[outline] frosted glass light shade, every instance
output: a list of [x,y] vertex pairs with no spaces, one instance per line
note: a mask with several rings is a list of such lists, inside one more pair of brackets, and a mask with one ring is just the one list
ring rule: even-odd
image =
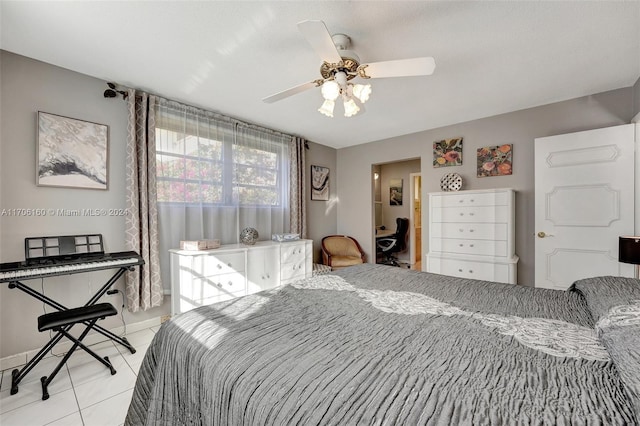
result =
[[322,95],[325,100],[329,100],[334,101],[337,99],[340,94],[340,87],[335,81],[331,80],[323,83],[321,90]]
[[333,116],[333,112],[335,105],[335,101],[333,100],[326,99],[322,105],[318,110],[321,113],[327,116],[332,118]]
[[352,91],[354,96],[358,99],[363,103],[364,103],[369,99],[372,89],[371,90],[371,85],[368,84],[364,85],[360,84],[356,84],[355,86],[354,84]]
[[356,114],[357,114],[360,109],[352,98],[344,101],[345,117],[350,117]]

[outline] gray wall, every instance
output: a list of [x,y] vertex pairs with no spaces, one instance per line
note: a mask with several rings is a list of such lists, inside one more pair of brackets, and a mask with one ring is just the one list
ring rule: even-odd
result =
[[633,87],[633,114],[634,116],[640,114],[640,77],[636,82]]
[[[518,268],[518,280],[520,284],[532,286],[534,282],[534,168],[533,158],[535,138],[629,123],[633,115],[632,104],[633,91],[630,87],[571,100],[397,137],[338,150],[338,171],[340,182],[337,195],[340,200],[338,212],[338,232],[351,235],[360,241],[369,258],[374,246],[373,224],[371,211],[373,202],[371,176],[372,165],[413,158],[421,158],[421,169],[423,184],[423,224],[428,223],[427,193],[440,190],[439,181],[442,175],[448,172],[456,172],[462,175],[464,182],[463,189],[512,188],[516,189],[516,252],[520,257]],[[475,154],[478,147],[513,143],[513,175],[477,179]],[[432,142],[451,137],[463,137],[463,165],[458,167],[432,168]],[[423,259],[428,250],[427,226],[423,226],[422,247]]]
[[[125,151],[127,118],[126,103],[119,99],[106,99],[101,95],[107,86],[104,81],[0,50],[1,131],[0,137],[0,209],[113,209],[125,207]],[[39,187],[35,185],[36,163],[36,119],[38,110],[109,125],[109,189],[105,191],[97,190]],[[24,238],[34,236],[102,233],[108,252],[124,251],[125,217],[70,217],[49,215],[42,217],[0,215],[0,262],[24,260]],[[43,304],[18,290],[11,290],[3,283],[0,287],[0,331],[1,339],[0,358],[38,348],[48,340],[49,333],[38,333],[36,319],[44,310]],[[107,271],[24,282],[70,307],[81,305],[111,276]],[[124,320],[128,324],[169,314],[169,297],[164,306],[142,313],[124,313]],[[122,326],[120,315],[105,320],[102,325],[109,328]],[[120,311],[122,304],[121,295],[106,298]],[[122,289],[122,281],[116,287]]]
[[[314,240],[313,244],[314,252],[314,263],[321,263],[321,241],[324,236],[337,234],[337,221],[338,207],[337,188],[338,176],[336,155],[338,150],[319,144],[310,142],[306,157],[307,171],[306,169],[307,192],[306,196],[307,200],[307,221],[308,233],[307,238]],[[310,200],[311,195],[311,165],[321,166],[329,168],[329,201],[314,200]]]

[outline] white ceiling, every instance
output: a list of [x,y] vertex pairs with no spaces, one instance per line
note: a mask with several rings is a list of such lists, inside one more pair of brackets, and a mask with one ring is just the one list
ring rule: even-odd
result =
[[[206,2],[176,1],[154,2],[112,1],[64,2],[0,1],[2,49],[130,87],[140,88],[170,98],[296,135],[331,147],[340,148],[633,85],[640,75],[640,1],[582,1],[408,2],[392,1]],[[433,76],[377,79],[370,80],[373,92],[364,113],[348,119],[337,113],[333,120],[316,112],[322,101],[319,87],[273,104],[264,104],[261,98],[319,77],[320,60],[297,29],[297,23],[306,19],[323,20],[331,33],[347,33],[363,63],[433,55],[437,65]]]

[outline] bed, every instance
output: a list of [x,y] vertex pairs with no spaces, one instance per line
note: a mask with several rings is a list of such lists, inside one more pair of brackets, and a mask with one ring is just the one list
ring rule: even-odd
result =
[[578,281],[566,292],[457,278],[379,265],[364,264],[296,282],[285,287],[195,309],[172,319],[161,327],[147,351],[141,367],[126,420],[126,425],[171,425],[194,424],[219,425],[464,425],[571,424],[635,425],[640,418],[640,282],[630,278],[600,277]]

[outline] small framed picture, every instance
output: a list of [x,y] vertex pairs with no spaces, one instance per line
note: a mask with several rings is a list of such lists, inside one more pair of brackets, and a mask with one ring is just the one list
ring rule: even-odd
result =
[[403,179],[399,178],[390,179],[390,206],[402,206],[403,190]]
[[312,165],[311,168],[311,200],[318,200],[325,201],[329,200],[329,168],[325,167]]
[[107,125],[95,123],[43,112],[38,112],[38,127],[36,181],[38,186],[61,187],[108,190],[108,141],[109,133]]
[[433,142],[433,167],[436,168],[450,166],[458,166],[462,165],[462,159],[463,137],[446,139]]
[[510,175],[512,174],[512,170],[513,148],[512,144],[505,144],[497,146],[489,146],[477,149],[477,177],[488,177]]

